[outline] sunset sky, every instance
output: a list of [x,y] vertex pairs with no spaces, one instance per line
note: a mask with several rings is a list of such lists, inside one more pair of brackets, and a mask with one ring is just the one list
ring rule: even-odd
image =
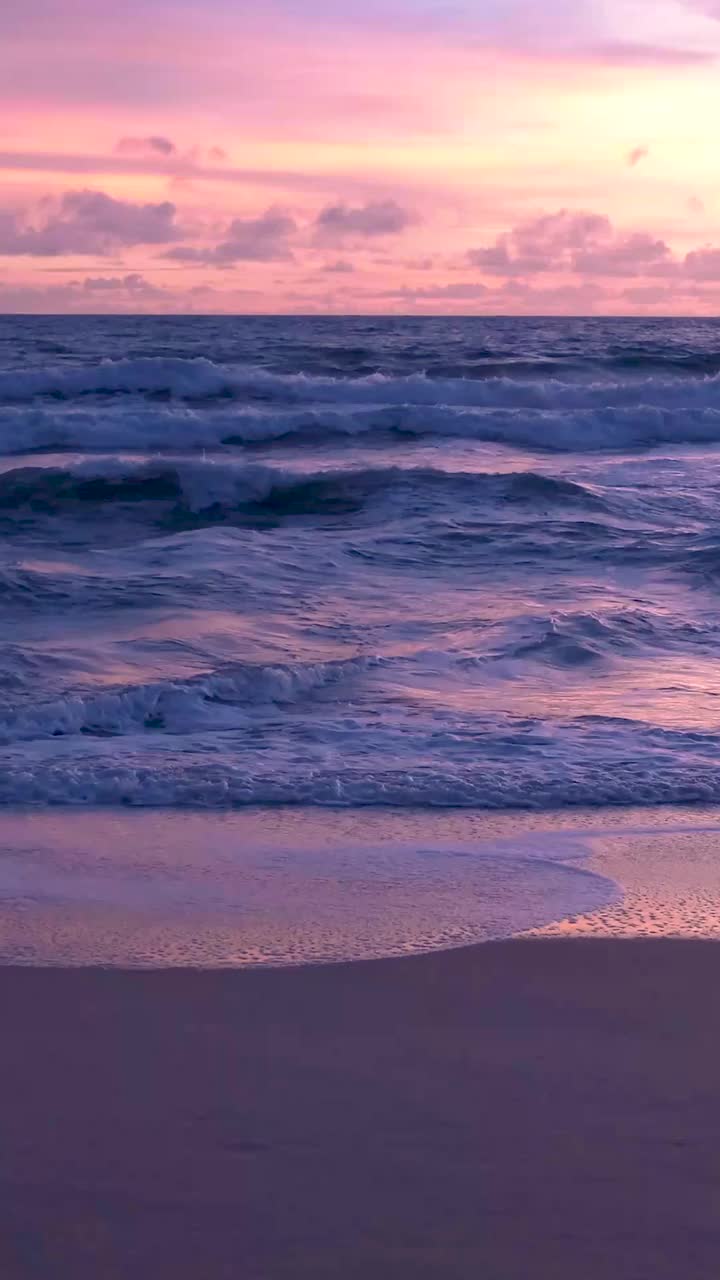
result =
[[118,5],[92,0],[8,0],[0,12],[0,307],[2,311],[705,314],[720,311],[720,163],[720,0],[262,0],[128,0]]

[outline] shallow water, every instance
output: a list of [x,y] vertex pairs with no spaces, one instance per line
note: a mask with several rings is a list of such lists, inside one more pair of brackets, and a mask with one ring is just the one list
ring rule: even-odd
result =
[[99,809],[8,810],[0,816],[0,964],[136,967],[257,967],[323,963],[416,954],[529,933],[542,936],[670,936],[720,939],[720,808],[584,809],[542,813],[401,809],[247,808],[229,813]]
[[262,967],[354,960],[413,954],[503,937],[571,915],[602,909],[617,898],[616,885],[582,866],[587,850],[564,841],[560,855],[543,838],[511,825],[493,828],[474,815],[385,810],[370,821],[367,811],[317,809],[197,813],[96,810],[5,814],[0,817],[0,963],[137,967]]

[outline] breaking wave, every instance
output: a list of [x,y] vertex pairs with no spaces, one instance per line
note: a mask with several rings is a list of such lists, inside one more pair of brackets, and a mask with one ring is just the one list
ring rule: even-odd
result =
[[[259,368],[223,367],[205,359],[148,358],[104,362],[94,366],[6,371],[0,377],[0,454],[60,449],[119,450],[136,448],[165,450],[198,449],[300,438],[357,438],[372,432],[407,436],[444,436],[557,451],[591,451],[650,447],[668,442],[720,442],[720,376],[694,378],[669,376],[611,381],[519,380],[509,376],[484,379],[373,375],[360,378],[327,378],[304,374],[280,375]],[[170,402],[164,407],[152,404],[153,398]]]
[[199,676],[186,682],[162,681],[86,695],[69,696],[0,716],[0,744],[77,735],[113,736],[144,730],[157,730],[180,733],[209,727],[215,730],[244,725],[244,713],[250,709],[269,705],[288,706],[367,669],[368,659],[344,661],[309,664],[235,665],[223,672]]
[[81,504],[134,503],[171,503],[191,513],[228,512],[243,507],[264,506],[281,514],[298,514],[353,510],[374,496],[403,490],[431,494],[436,491],[457,500],[515,504],[579,504],[599,511],[605,507],[602,497],[591,487],[533,472],[510,473],[454,472],[430,468],[383,468],[329,469],[306,473],[257,464],[218,460],[205,462],[158,460],[132,460],[111,458],[56,467],[21,467],[0,474],[0,512],[23,508],[52,513]]
[[642,742],[636,742],[632,758],[582,759],[518,762],[489,760],[474,768],[377,768],[372,761],[346,766],[278,767],[274,770],[246,751],[234,762],[188,751],[161,763],[142,754],[53,754],[34,761],[5,752],[0,780],[0,804],[173,806],[215,809],[259,805],[376,806],[545,810],[580,806],[631,805],[720,804],[720,768],[707,756],[718,751],[718,738],[708,741],[706,758],[673,759],[669,749],[664,759],[641,758]]
[[720,472],[720,360],[715,322],[329,320],[78,319],[0,320],[0,603],[0,803],[180,805],[367,804],[543,808],[568,805],[720,802],[720,712],[714,671],[720,654]]

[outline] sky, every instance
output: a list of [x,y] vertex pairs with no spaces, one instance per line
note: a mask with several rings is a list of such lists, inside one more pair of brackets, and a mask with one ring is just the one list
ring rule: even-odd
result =
[[91,0],[6,0],[0,11],[0,312],[468,314],[714,314],[720,311],[720,166],[717,161],[717,122],[720,118],[720,0],[326,0],[125,0],[121,6]]

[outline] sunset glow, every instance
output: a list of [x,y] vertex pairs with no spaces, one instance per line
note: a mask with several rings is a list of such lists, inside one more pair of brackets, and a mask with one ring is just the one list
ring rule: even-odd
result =
[[115,10],[83,0],[33,0],[0,16],[2,120],[0,128],[0,309],[7,312],[217,312],[714,314],[720,303],[719,181],[715,157],[720,98],[720,5],[710,0],[552,0],[541,6],[525,0],[460,0],[453,5],[420,0],[271,0],[260,8],[217,0],[132,0]]

